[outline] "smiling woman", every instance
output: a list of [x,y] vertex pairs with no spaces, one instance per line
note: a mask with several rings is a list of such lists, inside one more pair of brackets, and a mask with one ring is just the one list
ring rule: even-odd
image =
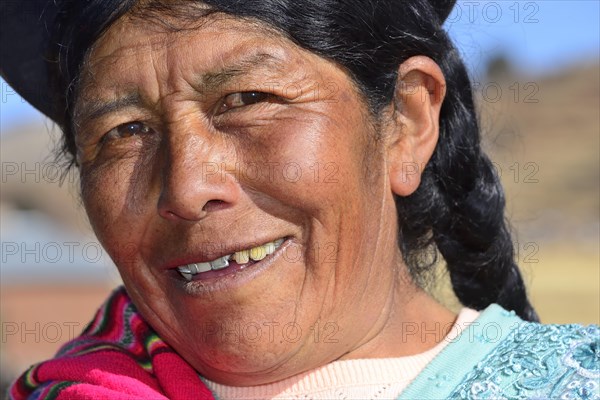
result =
[[[80,337],[63,347],[54,359],[32,367],[11,387],[11,398],[217,398],[226,399],[300,398],[449,398],[551,397],[598,393],[598,328],[539,325],[526,296],[504,219],[504,198],[492,165],[481,149],[470,86],[463,64],[441,26],[454,2],[398,1],[58,1],[37,1],[40,16],[23,28],[13,3],[1,5],[11,23],[2,26],[28,34],[33,44],[13,49],[3,38],[2,76],[64,130],[64,154],[80,175],[82,200],[96,235],[117,266],[125,286],[115,291]],[[465,307],[457,317],[422,289],[438,251],[446,262],[455,292]]]

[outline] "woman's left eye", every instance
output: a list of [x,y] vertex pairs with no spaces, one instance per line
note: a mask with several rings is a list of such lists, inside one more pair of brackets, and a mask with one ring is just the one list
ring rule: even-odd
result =
[[120,139],[127,138],[133,136],[142,135],[150,133],[152,130],[150,127],[143,123],[138,121],[122,124],[114,128],[107,133],[105,137],[107,139]]
[[230,94],[225,97],[220,107],[217,112],[217,114],[223,113],[229,110],[262,102],[270,99],[274,97],[273,95],[267,93],[254,91],[249,91],[247,92],[239,92]]

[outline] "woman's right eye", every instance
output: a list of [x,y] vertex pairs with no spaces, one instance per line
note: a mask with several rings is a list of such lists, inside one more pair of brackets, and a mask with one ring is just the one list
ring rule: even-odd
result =
[[104,140],[109,139],[121,139],[128,138],[134,136],[143,135],[152,132],[152,129],[144,123],[137,121],[122,124],[116,127],[111,130],[105,135]]

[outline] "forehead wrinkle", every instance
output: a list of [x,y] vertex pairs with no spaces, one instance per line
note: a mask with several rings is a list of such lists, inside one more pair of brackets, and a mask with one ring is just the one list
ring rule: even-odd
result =
[[263,50],[258,50],[254,52],[230,63],[224,62],[224,67],[220,70],[203,74],[201,78],[201,85],[205,90],[210,91],[216,89],[225,85],[233,79],[241,75],[245,75],[257,69],[264,70],[274,70],[278,73],[282,73],[285,70],[283,60],[267,51]]
[[[120,45],[110,50],[101,45],[93,50],[96,60],[89,64],[82,80],[82,107],[77,107],[74,119],[95,119],[124,107],[143,106],[153,96],[152,107],[159,106],[163,99],[178,92],[182,93],[187,91],[184,87],[194,89],[201,94],[207,93],[213,94],[237,77],[261,71],[275,72],[279,75],[286,76],[290,66],[285,62],[290,58],[289,50],[281,46],[282,37],[277,37],[273,32],[254,26],[246,27],[250,36],[257,31],[272,43],[257,44],[257,38],[250,37],[222,52],[222,49],[206,49],[206,56],[202,61],[204,71],[196,78],[184,77],[185,63],[193,63],[198,60],[186,56],[182,58],[175,52],[183,50],[181,46],[170,46],[175,40],[190,35],[193,31],[165,33],[157,33],[138,39],[132,44],[124,43],[122,37],[115,38]],[[130,92],[120,96],[118,88],[121,84],[115,83],[114,88],[105,88],[120,98],[113,100],[102,100],[100,96],[95,98],[103,83],[104,71],[120,70],[120,60],[129,60],[139,57],[146,58],[153,69],[158,91],[153,94],[143,92],[145,85],[138,84],[137,92]],[[186,46],[192,55],[203,49],[193,46]],[[84,94],[92,94],[89,101]],[[124,77],[122,72],[115,76]],[[117,33],[124,33],[121,28]],[[180,85],[187,81],[185,87]]]
[[[103,54],[96,43],[87,56],[82,70],[82,74],[78,84],[79,87],[72,120],[77,124],[85,121],[97,119],[106,114],[130,107],[141,106],[143,99],[138,89],[134,87],[128,89],[127,87],[132,85],[113,84],[105,87],[104,83],[113,80],[107,78],[104,71],[110,71],[119,70],[119,76],[123,76],[125,71],[119,67],[119,59],[143,56],[153,52],[144,51],[149,45],[155,49],[155,44],[149,39],[127,46],[119,46],[107,54]],[[104,90],[113,94],[110,99],[103,99],[98,93]],[[136,68],[136,65],[128,65],[128,69]],[[97,51],[101,51],[98,56]]]
[[[283,67],[281,59],[265,52],[256,52],[233,62],[220,70],[206,73],[202,75],[200,79],[201,85],[201,90],[208,92],[214,91],[225,85],[236,77],[249,73],[259,65],[258,69],[275,69],[279,72],[283,71]],[[141,106],[143,102],[139,91],[131,91],[112,100],[102,100],[101,98],[87,97],[83,97],[76,110],[74,116],[74,120],[79,122],[83,120],[89,121],[97,119],[107,114],[115,112],[123,108]],[[160,61],[153,55],[151,55],[154,70],[158,72]],[[162,92],[158,102],[172,94],[170,89],[167,93]],[[157,72],[157,80],[160,82],[159,74]],[[166,86],[173,86],[172,82]],[[93,91],[89,87],[87,92]],[[159,83],[159,89],[163,86]]]
[[[219,60],[207,54],[206,61],[206,72],[200,73],[198,77],[185,77],[185,73],[179,73],[186,69],[182,67],[183,63],[194,63],[194,60],[184,57],[182,62],[182,58],[170,56],[166,58],[167,62],[166,79],[158,82],[160,94],[156,105],[165,112],[165,101],[172,105],[182,101],[186,101],[186,92],[190,88],[201,94],[199,98],[221,92],[226,85],[239,76],[251,75],[259,71],[274,71],[281,75],[285,70],[285,57],[280,57],[281,49],[249,47],[251,43],[245,43],[230,50],[226,54],[217,56]],[[158,62],[154,58],[152,62]],[[167,54],[171,53],[169,48]],[[154,68],[158,71],[158,66]]]

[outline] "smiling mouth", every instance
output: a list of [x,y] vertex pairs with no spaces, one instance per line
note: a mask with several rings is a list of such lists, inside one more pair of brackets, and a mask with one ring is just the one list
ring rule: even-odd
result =
[[219,271],[228,268],[231,264],[235,263],[238,268],[243,268],[262,260],[269,255],[273,253],[284,243],[285,239],[281,238],[274,241],[263,244],[252,248],[236,251],[235,253],[223,256],[211,261],[187,264],[176,268],[180,275],[187,281],[191,281],[195,279],[200,279],[204,276],[209,276],[211,271]]

